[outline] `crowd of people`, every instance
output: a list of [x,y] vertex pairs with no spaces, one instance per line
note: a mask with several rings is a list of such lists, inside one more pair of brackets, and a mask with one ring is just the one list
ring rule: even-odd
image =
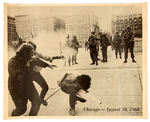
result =
[[[22,115],[26,112],[28,100],[31,102],[31,108],[28,116],[35,116],[38,114],[41,104],[47,106],[48,104],[46,100],[45,101],[45,96],[49,88],[49,87],[43,76],[42,76],[40,72],[42,68],[46,68],[47,67],[52,68],[57,66],[48,64],[44,61],[49,61],[50,63],[55,59],[60,59],[65,57],[63,56],[58,56],[52,57],[48,56],[44,56],[36,51],[37,45],[30,41],[24,41],[18,36],[19,43],[15,44],[15,56],[9,59],[8,66],[8,71],[9,75],[8,82],[8,89],[16,108],[12,112],[11,116],[18,116]],[[88,50],[89,48],[90,56],[92,61],[91,65],[98,65],[99,60],[98,55],[101,48],[102,56],[101,62],[104,63],[108,62],[107,51],[108,46],[111,46],[113,51],[114,49],[116,58],[118,58],[118,53],[121,60],[122,58],[122,53],[124,49],[125,58],[124,63],[127,63],[128,54],[128,50],[130,50],[132,62],[136,62],[134,58],[134,54],[133,50],[134,46],[134,34],[129,26],[120,35],[117,31],[113,39],[110,35],[100,32],[96,35],[93,31],[88,40],[85,44],[85,49]],[[69,113],[72,115],[76,115],[75,108],[76,101],[86,102],[86,100],[77,96],[78,91],[82,89],[86,92],[90,88],[91,80],[90,76],[86,75],[87,74],[82,74],[75,76],[71,72],[71,74],[66,73],[63,77],[58,84],[63,92],[69,94],[69,102],[70,106]],[[77,59],[78,50],[79,46],[79,41],[78,43],[76,35],[71,40],[68,34],[65,46],[70,48],[74,50],[74,53],[70,56],[68,60],[69,66],[71,65],[78,64]],[[42,89],[39,96],[37,89],[34,85],[33,81],[37,82],[37,83]]]
[[136,62],[134,58],[134,32],[133,34],[132,29],[130,26],[126,26],[128,27],[120,33],[118,32],[117,31],[113,38],[109,34],[100,32],[97,34],[96,34],[93,32],[91,32],[91,34],[88,40],[88,41],[85,42],[85,50],[90,50],[90,56],[92,61],[91,65],[95,65],[94,64],[98,65],[98,60],[101,60],[98,57],[98,55],[101,48],[102,55],[101,53],[102,57],[101,62],[105,63],[108,62],[107,51],[108,46],[111,46],[113,52],[114,49],[115,53],[116,59],[118,58],[118,54],[119,54],[119,58],[122,59],[122,52],[124,52],[124,63],[127,63],[128,55],[128,50],[129,50],[131,54],[132,62]]
[[[50,63],[55,59],[60,59],[65,57],[63,56],[54,56],[56,57],[45,56],[41,54],[36,51],[37,46],[34,42],[28,41],[29,42],[23,41],[18,35],[17,40],[13,41],[13,46],[15,51],[15,55],[13,57],[9,59],[8,66],[8,71],[9,75],[8,82],[8,89],[16,108],[12,111],[11,116],[20,116],[24,114],[26,112],[28,100],[31,102],[31,108],[29,114],[29,116],[37,116],[38,113],[40,109],[41,104],[45,106],[49,105],[45,99],[45,95],[46,95],[49,88],[49,86],[40,72],[42,68],[46,68],[48,67],[53,69],[53,67],[57,67],[58,66],[48,64],[44,61],[49,61]],[[90,84],[91,79],[88,75],[84,74],[80,74],[76,76],[72,73],[70,74],[66,73],[63,78],[59,81],[58,85],[62,90],[64,92],[68,94],[69,94],[69,102],[70,106],[69,113],[71,115],[76,115],[75,107],[76,101],[85,102],[86,100],[77,96],[78,91],[82,89],[86,91],[86,93],[89,88],[91,83]],[[74,49],[75,51],[74,55],[72,55],[72,63],[77,64],[77,56],[79,43],[74,35],[72,40],[69,40],[69,36],[68,39],[66,43],[67,46]],[[38,90],[37,90],[33,82],[34,80],[42,89],[39,96]]]

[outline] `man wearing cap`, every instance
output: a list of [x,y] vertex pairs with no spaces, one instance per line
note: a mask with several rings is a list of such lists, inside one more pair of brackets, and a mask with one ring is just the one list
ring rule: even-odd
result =
[[126,29],[126,32],[124,33],[123,42],[124,40],[123,44],[124,42],[124,47],[125,59],[124,63],[127,63],[128,54],[128,50],[129,50],[131,55],[132,61],[134,64],[136,62],[134,58],[134,51],[133,53],[134,49],[133,51],[134,47],[134,35],[132,31],[131,32],[131,28],[129,25]]

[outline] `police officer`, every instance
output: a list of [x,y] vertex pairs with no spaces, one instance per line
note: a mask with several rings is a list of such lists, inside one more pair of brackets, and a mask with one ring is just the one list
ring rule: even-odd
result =
[[118,52],[121,60],[122,57],[121,56],[121,44],[122,42],[121,37],[120,37],[118,32],[116,32],[116,35],[115,35],[113,40],[115,48],[115,50],[116,60],[118,57]]
[[124,39],[125,30],[123,29],[120,35],[121,39],[122,39],[121,48],[121,52],[123,52],[124,48],[124,43],[123,39]]
[[91,32],[91,35],[88,40],[89,42],[90,55],[92,60],[92,61],[91,65],[95,65],[94,64],[98,65],[98,60],[97,62],[98,58],[98,54],[97,45],[97,41],[95,37],[95,33],[93,32]]
[[134,58],[134,51],[133,53],[134,46],[134,35],[132,31],[131,32],[131,28],[129,25],[126,29],[126,31],[125,31],[123,39],[124,43],[124,47],[125,59],[124,63],[127,63],[128,53],[128,48],[130,50],[132,61],[133,62],[135,63],[136,62]]
[[101,37],[101,42],[102,50],[101,48],[102,52],[102,59],[103,57],[102,62],[104,62],[102,63],[107,62],[107,48],[110,44],[111,45],[107,37],[106,38],[106,34],[103,34]]

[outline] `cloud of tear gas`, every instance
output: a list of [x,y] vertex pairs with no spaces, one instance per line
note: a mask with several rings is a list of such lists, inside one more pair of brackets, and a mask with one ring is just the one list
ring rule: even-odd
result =
[[60,55],[60,43],[65,41],[66,39],[65,34],[61,32],[48,32],[42,31],[44,32],[40,32],[35,38],[34,37],[32,41],[37,45],[37,52],[44,54],[42,55],[51,56],[55,56]]

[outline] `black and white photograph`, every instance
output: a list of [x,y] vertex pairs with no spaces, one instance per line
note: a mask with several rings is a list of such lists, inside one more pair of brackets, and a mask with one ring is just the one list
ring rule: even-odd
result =
[[147,55],[147,3],[101,4],[13,4],[5,3],[4,7],[5,37],[4,43],[5,65],[4,91],[5,95],[4,117],[5,119],[39,117],[37,118],[65,117],[88,117],[105,118],[109,117],[136,118],[146,118],[147,114]]

